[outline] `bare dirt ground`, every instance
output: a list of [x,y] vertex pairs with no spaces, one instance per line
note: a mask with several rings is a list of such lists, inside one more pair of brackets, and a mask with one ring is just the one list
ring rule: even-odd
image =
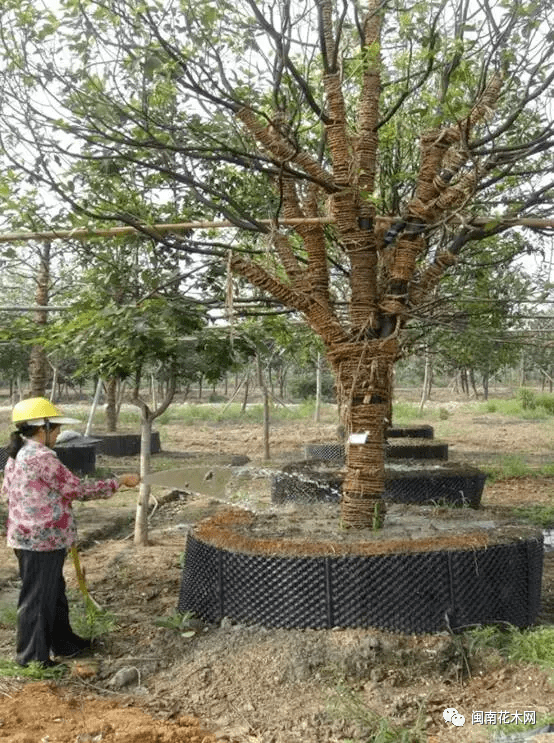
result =
[[[99,638],[92,658],[72,661],[63,680],[32,682],[20,678],[0,679],[0,743],[343,743],[372,741],[372,715],[386,717],[392,727],[419,728],[430,743],[485,740],[498,729],[494,724],[516,713],[533,713],[539,718],[554,711],[554,695],[549,671],[509,664],[493,652],[470,652],[459,637],[446,635],[404,636],[373,630],[278,630],[223,621],[221,626],[168,627],[176,613],[185,538],[190,525],[228,505],[220,498],[190,487],[176,500],[168,488],[153,486],[155,501],[150,520],[150,546],[137,549],[130,538],[136,493],[120,491],[111,501],[77,506],[82,546],[81,554],[92,596],[117,618],[117,628]],[[440,405],[450,410],[448,419],[433,423],[436,437],[449,443],[450,460],[482,465],[506,456],[520,456],[533,466],[552,461],[552,434],[542,422],[513,423],[493,413],[477,418],[445,400]],[[181,467],[199,458],[205,462],[229,461],[228,456],[247,455],[254,467],[263,461],[262,429],[249,425],[204,424],[189,428],[173,424],[162,427],[162,453],[154,457],[154,468]],[[482,500],[483,510],[554,502],[554,477],[524,478],[487,483]],[[335,424],[281,424],[272,431],[270,468],[303,457],[303,444],[335,440]],[[16,561],[3,543],[0,547],[0,606],[15,605],[17,598]],[[545,554],[541,624],[554,623],[554,556]],[[13,624],[0,625],[0,657],[12,658],[14,639]],[[467,718],[463,728],[446,724],[442,710],[455,707]],[[137,460],[115,461],[105,457],[96,462],[117,471],[137,467]],[[73,568],[68,560],[65,573],[70,595],[79,601]],[[473,712],[495,713],[487,725],[471,724]],[[252,493],[242,494],[240,505],[251,505]],[[263,486],[254,504],[264,507]]]

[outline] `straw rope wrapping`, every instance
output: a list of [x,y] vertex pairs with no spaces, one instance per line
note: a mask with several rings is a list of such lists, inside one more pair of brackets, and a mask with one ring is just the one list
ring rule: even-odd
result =
[[457,261],[457,257],[453,254],[449,252],[444,252],[436,256],[434,261],[422,274],[418,281],[412,285],[410,293],[410,304],[413,306],[418,306],[422,304],[437,285],[442,275],[448,267],[455,265]]
[[384,404],[363,404],[353,406],[351,415],[352,427],[366,436],[365,442],[358,444],[349,442],[346,451],[347,472],[343,482],[343,494],[341,504],[341,516],[344,524],[353,527],[362,527],[370,524],[379,529],[383,524],[386,512],[385,504],[381,497],[384,490],[385,475],[384,458],[385,439],[384,441],[385,423],[388,407]]
[[465,143],[472,128],[480,121],[485,120],[493,114],[499,97],[502,85],[502,76],[495,73],[468,116],[456,125],[442,130],[433,129],[421,136],[421,164],[415,196],[408,208],[408,212],[411,217],[426,222],[436,221],[445,210],[458,207],[475,193],[478,182],[478,170],[476,164],[473,172],[462,177],[457,184],[448,185],[468,160],[470,153]]
[[[396,337],[387,339],[345,343],[329,351],[327,358],[335,371],[337,382],[337,392],[342,420],[348,424],[347,433],[346,467],[347,473],[344,480],[341,509],[343,524],[352,527],[362,527],[372,523],[376,529],[382,526],[386,511],[381,495],[384,490],[384,438],[392,384],[393,367],[398,355],[398,343]],[[352,433],[365,433],[365,442],[360,444],[350,443],[349,438]]]
[[[296,285],[298,289],[302,288],[313,296],[321,305],[329,306],[329,276],[327,264],[326,241],[323,225],[306,223],[295,226],[295,232],[301,237],[308,259],[308,267],[307,272],[298,266],[298,279],[305,282],[303,286]],[[301,218],[308,214],[312,217],[317,217],[321,192],[320,188],[312,183],[307,185],[307,194],[301,208],[294,182],[289,178],[284,178],[282,184],[283,212],[286,218]]]
[[239,255],[232,255],[230,259],[230,265],[233,271],[244,277],[255,286],[265,291],[287,307],[292,308],[305,313],[309,310],[310,304],[310,298],[302,293],[296,291],[292,288],[285,285],[279,280],[272,276],[261,266]]
[[252,135],[277,162],[282,165],[288,162],[293,162],[300,166],[306,173],[320,183],[330,192],[335,191],[335,184],[329,173],[323,168],[309,154],[300,151],[273,128],[258,121],[253,111],[247,108],[242,108],[236,114],[238,118]]
[[[375,397],[388,400],[391,393],[393,368],[398,356],[398,342],[396,338],[380,339],[341,343],[328,351],[327,357],[336,374],[338,399],[342,404],[346,403],[350,407],[354,401],[368,402]],[[352,428],[348,433],[356,430]]]
[[289,279],[294,290],[302,290],[305,282],[305,273],[300,266],[292,249],[289,236],[281,232],[274,226],[271,230],[268,237],[268,242],[269,246],[274,248]]

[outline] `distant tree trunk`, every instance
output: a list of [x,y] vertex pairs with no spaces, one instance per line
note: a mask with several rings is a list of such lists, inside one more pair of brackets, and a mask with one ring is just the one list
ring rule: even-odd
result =
[[279,378],[279,394],[282,399],[287,399],[286,390],[286,386],[288,369],[284,364],[280,371]]
[[97,380],[95,392],[88,419],[85,431],[85,436],[89,436],[92,430],[92,426],[96,409],[99,401],[102,389],[102,381],[100,378]]
[[247,373],[244,385],[243,400],[241,408],[241,413],[245,412],[248,400],[249,388],[249,373]]
[[143,411],[142,407],[141,424],[140,474],[141,480],[135,518],[135,525],[134,540],[135,544],[145,546],[148,542],[148,509],[151,490],[151,485],[144,480],[150,472],[151,453],[152,417],[147,405]]
[[420,413],[423,411],[425,403],[430,399],[433,380],[433,369],[428,346],[425,347],[425,360],[424,377],[420,405],[419,409]]
[[263,401],[263,437],[264,457],[265,461],[270,459],[270,426],[269,403],[269,389],[263,372],[261,358],[257,353],[256,358],[258,385],[262,391]]
[[522,351],[520,359],[520,379],[519,383],[521,387],[525,386],[526,382],[525,353]]
[[318,423],[320,422],[321,412],[321,364],[322,362],[321,355],[318,351],[316,365],[316,390],[315,403],[314,418],[314,422]]
[[155,409],[157,406],[157,401],[156,382],[154,374],[151,374],[150,377],[151,394],[152,402],[152,409]]
[[270,458],[270,417],[269,394],[266,383],[263,386],[263,408],[264,412],[263,421],[263,432],[264,454],[264,459],[269,462]]
[[117,403],[117,378],[111,378],[106,383],[106,419],[107,431],[110,433],[114,433],[117,429],[117,420],[118,416]]
[[[50,398],[49,398],[51,402],[54,402],[56,398],[56,386],[58,383],[58,371],[57,367],[52,367],[53,371],[52,381],[51,386]],[[59,396],[61,399],[61,389]]]
[[[29,367],[30,385],[30,397],[45,397],[49,371],[49,366],[45,351],[42,346],[34,345],[31,350]],[[49,297],[51,242],[44,242],[40,255],[40,264],[37,277],[37,286],[35,294],[35,301],[37,306],[44,307],[48,305]],[[46,310],[37,310],[34,315],[34,320],[37,325],[37,331],[41,333],[48,321]]]
[[475,374],[473,369],[470,369],[470,373],[469,373],[471,385],[473,391],[476,398],[478,398],[479,394],[477,388],[475,378]]
[[468,381],[467,370],[465,369],[461,369],[460,372],[460,380],[461,388],[462,392],[466,394],[469,398],[469,385]]
[[482,383],[483,389],[484,400],[488,400],[489,396],[489,376],[488,372],[484,372],[483,375]]

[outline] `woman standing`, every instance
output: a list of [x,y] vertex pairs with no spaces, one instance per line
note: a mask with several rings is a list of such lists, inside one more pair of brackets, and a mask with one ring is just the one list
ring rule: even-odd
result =
[[72,511],[72,501],[110,498],[120,486],[135,487],[139,482],[139,475],[131,474],[98,481],[81,480],[60,462],[53,449],[62,424],[79,422],[65,416],[47,399],[38,397],[21,401],[13,408],[12,421],[17,429],[11,435],[8,450],[9,458],[5,468],[2,495],[8,499],[7,543],[15,550],[22,584],[18,604],[16,662],[25,667],[32,661],[39,661],[45,668],[57,665],[50,655],[72,657],[90,647],[90,641],[76,635],[70,626],[63,567],[67,551],[76,542],[76,531]]

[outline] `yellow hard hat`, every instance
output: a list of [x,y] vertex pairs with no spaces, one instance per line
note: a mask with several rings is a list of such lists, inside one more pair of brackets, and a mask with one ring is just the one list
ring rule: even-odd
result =
[[40,426],[49,422],[60,425],[62,424],[79,423],[78,419],[71,418],[64,416],[58,408],[45,398],[41,397],[35,397],[21,401],[14,406],[12,413],[12,422],[16,424],[26,422],[32,425]]

